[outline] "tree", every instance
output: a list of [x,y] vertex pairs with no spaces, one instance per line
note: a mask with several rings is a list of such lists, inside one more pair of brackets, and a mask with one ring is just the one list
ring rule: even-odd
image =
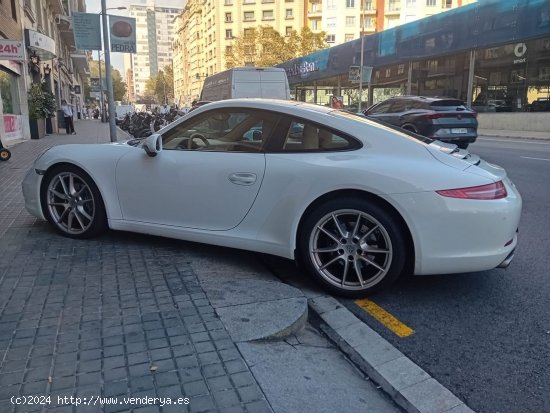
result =
[[[113,88],[113,100],[117,101],[121,101],[125,100],[127,91],[127,86],[123,79],[119,71],[111,66],[111,73]],[[90,63],[90,77],[99,77],[99,62],[93,59]],[[101,60],[101,74],[103,79],[105,79],[105,62]],[[105,80],[102,81],[105,82]]]
[[293,31],[286,37],[281,36],[278,32],[271,27],[261,27],[248,29],[234,42],[232,47],[226,55],[226,66],[229,68],[240,66],[273,66],[288,60],[309,54],[315,51],[328,47],[324,32],[314,33],[307,27],[303,28],[300,33]]
[[164,67],[164,70],[159,70],[156,76],[154,76],[147,80],[145,87],[145,97],[150,98],[154,98],[155,101],[159,103],[172,103],[174,99],[173,74],[173,67],[170,65]]

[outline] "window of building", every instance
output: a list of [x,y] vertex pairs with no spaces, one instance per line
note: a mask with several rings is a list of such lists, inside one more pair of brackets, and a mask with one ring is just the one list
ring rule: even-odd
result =
[[363,9],[364,10],[372,10],[373,8],[372,0],[363,0],[363,5],[362,3]]
[[233,5],[233,0],[225,0],[224,3],[224,5],[229,6]]
[[331,17],[327,18],[327,28],[335,28],[336,26],[336,17]]
[[350,41],[354,39],[354,35],[352,34],[345,34],[345,40],[346,42]]
[[442,7],[445,8],[452,8],[452,0],[442,0]]
[[248,12],[244,12],[244,21],[253,21],[254,19],[254,12],[252,11],[246,11]]
[[346,8],[355,8],[355,0],[346,0]]
[[225,22],[232,22],[232,14],[230,11],[229,13],[225,13]]
[[426,6],[436,6],[436,0],[426,0]]
[[294,30],[292,26],[286,26],[285,31],[286,36],[290,36]]
[[404,73],[404,64],[399,64],[398,67],[398,73],[399,75]]
[[334,43],[335,41],[335,36],[334,34],[330,34],[326,36],[326,39],[327,43]]
[[17,88],[17,80],[16,76],[10,74],[0,69],[0,93],[2,101],[4,114],[20,114],[19,108]]
[[254,29],[244,29],[244,37],[250,37],[254,35]]
[[265,20],[272,20],[274,19],[274,15],[273,10],[266,10],[262,11],[262,19]]
[[314,30],[318,30],[319,26],[319,21],[317,20],[311,20],[311,29]]
[[232,53],[232,46],[226,46],[225,50],[225,54],[228,55]]
[[349,27],[350,26],[355,26],[355,16],[346,16],[345,23],[345,25]]
[[255,4],[255,0],[243,0],[243,4]]
[[228,29],[225,31],[226,35],[226,39],[231,39],[233,38],[232,31],[231,29]]
[[289,19],[293,18],[293,9],[286,9],[285,14],[286,18]]
[[327,0],[327,9],[331,10],[336,8],[336,0]]

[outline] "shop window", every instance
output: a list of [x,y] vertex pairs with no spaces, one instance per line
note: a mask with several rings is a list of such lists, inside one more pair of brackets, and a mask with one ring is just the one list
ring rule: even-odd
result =
[[404,73],[404,64],[400,64],[399,66],[398,64],[398,75],[400,75]]
[[11,74],[0,69],[0,93],[2,101],[3,109],[3,114],[20,114],[19,108],[17,88],[17,77]]

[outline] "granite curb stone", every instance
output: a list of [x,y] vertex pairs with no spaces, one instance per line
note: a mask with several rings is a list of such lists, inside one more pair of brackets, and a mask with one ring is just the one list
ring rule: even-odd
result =
[[334,298],[326,296],[309,299],[309,307],[311,312],[319,317],[326,324],[321,326],[325,332],[368,376],[382,387],[394,400],[401,407],[410,413],[473,413],[473,411],[448,390],[434,379],[426,372],[404,355],[372,329],[360,320]]

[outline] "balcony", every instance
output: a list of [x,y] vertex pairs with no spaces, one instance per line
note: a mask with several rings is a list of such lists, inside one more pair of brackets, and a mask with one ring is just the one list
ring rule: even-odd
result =
[[400,4],[398,3],[389,3],[386,8],[385,10],[385,14],[388,15],[396,15],[400,14],[401,8]]
[[318,17],[322,17],[322,10],[321,8],[318,8],[314,9],[310,10],[312,11],[308,11],[308,17],[313,18]]

